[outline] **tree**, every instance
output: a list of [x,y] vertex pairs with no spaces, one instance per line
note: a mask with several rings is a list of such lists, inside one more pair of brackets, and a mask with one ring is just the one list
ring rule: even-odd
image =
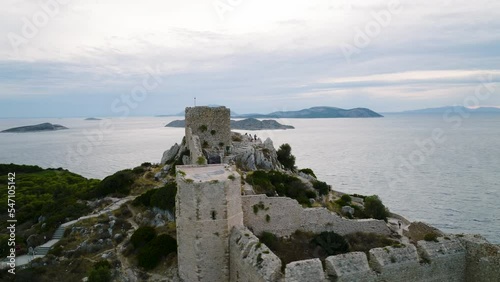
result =
[[369,217],[386,221],[388,216],[389,216],[389,212],[380,199],[377,195],[372,195],[374,196],[369,196],[364,199],[364,213]]
[[287,143],[285,143],[280,146],[277,152],[277,157],[279,162],[287,169],[293,170],[295,166],[295,158],[296,157],[291,154],[291,146]]

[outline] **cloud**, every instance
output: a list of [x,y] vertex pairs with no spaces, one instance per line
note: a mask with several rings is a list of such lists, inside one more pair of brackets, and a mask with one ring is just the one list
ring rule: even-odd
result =
[[[78,101],[101,109],[101,115],[110,115],[109,106],[101,106],[130,91],[152,69],[159,69],[164,82],[134,114],[158,114],[178,111],[196,96],[207,104],[227,104],[239,112],[264,112],[285,106],[296,109],[307,106],[324,105],[351,107],[363,106],[385,111],[432,105],[439,106],[458,101],[478,83],[478,77],[492,73],[494,82],[499,81],[500,49],[500,20],[496,11],[500,10],[500,3],[486,0],[471,1],[457,0],[401,2],[401,13],[392,15],[389,24],[347,61],[339,46],[354,43],[356,33],[364,30],[375,18],[374,14],[383,13],[393,0],[383,0],[248,1],[244,0],[226,13],[224,19],[219,18],[212,1],[189,0],[185,1],[124,0],[94,1],[75,0],[60,9],[36,35],[14,51],[7,35],[11,33],[22,34],[24,19],[33,20],[33,16],[43,10],[40,3],[50,1],[6,0],[0,15],[0,76],[0,102],[5,107],[17,109],[18,114],[28,116],[32,111],[20,102],[57,98],[60,108]],[[55,105],[38,114],[64,114]],[[488,104],[500,104],[495,95]],[[86,110],[79,106],[77,110],[84,116]]]

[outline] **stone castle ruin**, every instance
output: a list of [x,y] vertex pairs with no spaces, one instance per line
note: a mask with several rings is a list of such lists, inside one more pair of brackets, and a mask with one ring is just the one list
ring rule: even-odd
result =
[[[241,179],[240,174],[231,163],[237,162],[252,169],[281,169],[275,158],[275,152],[270,139],[257,145],[263,150],[247,145],[233,146],[230,128],[230,111],[226,108],[193,107],[186,109],[186,136],[182,145],[175,145],[165,153],[163,162],[169,164],[175,156],[182,159],[184,164],[176,167],[176,178],[178,189],[176,200],[176,216],[178,251],[178,273],[181,281],[236,282],[282,281],[287,282],[364,281],[500,281],[500,246],[489,244],[483,237],[473,235],[440,237],[436,242],[420,241],[416,244],[405,244],[399,247],[372,248],[368,253],[356,252],[327,257],[324,264],[318,259],[295,261],[283,266],[280,258],[265,245],[260,243],[258,236],[267,231],[280,236],[289,236],[297,230],[318,234],[324,231],[333,231],[342,235],[361,232],[389,235],[392,231],[386,222],[374,219],[356,220],[346,219],[324,208],[304,208],[295,200],[284,197],[269,197],[265,195],[255,195]],[[262,211],[255,212],[255,205],[262,207]]]

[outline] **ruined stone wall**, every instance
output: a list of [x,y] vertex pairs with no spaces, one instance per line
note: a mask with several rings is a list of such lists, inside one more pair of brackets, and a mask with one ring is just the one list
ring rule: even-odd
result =
[[353,281],[376,282],[400,281],[417,282],[465,281],[465,272],[466,256],[465,249],[457,238],[447,240],[442,239],[438,242],[418,241],[418,248],[413,245],[399,248],[389,247],[372,249],[369,253],[369,260],[364,252],[354,252],[326,258],[324,271],[320,261],[316,259],[293,262],[286,266],[285,277],[285,282],[306,281],[316,281],[320,282],[327,281],[344,282]]
[[241,205],[240,179],[238,174],[233,172],[223,165],[214,166],[177,166],[177,181],[178,189],[176,199],[176,218],[178,245],[178,253],[179,275],[183,281],[229,281],[229,230],[234,226],[242,226],[243,217]]
[[[358,232],[368,232],[386,235],[392,233],[383,220],[353,220],[345,219],[330,211],[324,208],[308,208],[304,209],[296,200],[284,197],[268,197],[265,195],[249,195],[247,196],[242,196],[242,200],[245,226],[249,227],[255,234],[259,235],[264,231],[271,232],[278,236],[289,236],[298,230],[307,232],[320,233],[324,231],[333,231],[342,235]],[[254,211],[256,205],[265,207],[259,208]]]
[[491,282],[496,281],[500,281],[500,246],[491,244],[482,237],[477,235],[466,235],[460,239],[466,248],[467,254],[466,281]]
[[259,240],[251,231],[244,227],[238,228],[236,227],[232,229],[230,237],[230,282],[272,282],[281,280],[281,261],[268,247],[260,243]]
[[230,109],[223,107],[206,107],[188,107],[185,109],[186,131],[187,136],[187,128],[191,128],[192,132],[191,133],[199,137],[202,147],[206,147],[210,148],[214,147],[218,147],[224,150],[225,146],[231,146],[230,116]]

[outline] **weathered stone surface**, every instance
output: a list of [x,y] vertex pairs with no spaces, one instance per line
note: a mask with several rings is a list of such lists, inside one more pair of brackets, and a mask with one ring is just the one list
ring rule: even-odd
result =
[[480,235],[466,235],[459,238],[459,239],[466,248],[466,281],[492,282],[500,281],[500,246],[498,245],[491,244]]
[[[268,231],[280,236],[289,236],[298,230],[306,232],[320,233],[324,231],[333,231],[342,235],[359,232],[375,233],[385,235],[392,233],[383,220],[374,220],[370,219],[356,220],[345,219],[330,211],[325,208],[304,208],[294,199],[283,197],[268,197],[265,195],[247,195],[242,197],[245,226],[251,228],[255,234],[260,235],[263,231]],[[261,203],[268,209],[264,212],[254,213],[253,206]],[[270,221],[266,221],[266,215],[270,215]]]
[[191,127],[191,134],[198,136],[202,145],[206,143],[208,148],[217,147],[223,147],[231,144],[230,111],[227,107],[189,107],[185,109],[186,129]]
[[417,266],[419,263],[419,258],[416,247],[414,245],[410,245],[405,247],[399,248],[388,247],[371,249],[369,252],[370,256],[370,263],[373,269],[377,271],[377,272],[381,272],[388,269],[388,266],[398,266],[404,264]]
[[230,239],[230,281],[241,281],[264,282],[279,281],[282,276],[281,271],[281,260],[265,245],[260,243],[259,240],[251,231],[244,227],[236,227],[232,229]]
[[355,210],[350,206],[343,206],[341,209],[342,214],[347,215],[351,215],[351,216],[353,215]]
[[336,282],[358,281],[365,282],[371,281],[375,281],[376,276],[375,272],[370,269],[367,258],[365,253],[361,252],[354,252],[350,253],[327,257],[325,261],[327,275],[336,278]]
[[416,243],[418,241],[423,240],[426,234],[433,233],[439,236],[443,236],[444,235],[441,231],[436,228],[429,225],[423,222],[412,222],[408,227],[408,231],[404,230],[404,235],[408,237],[411,241]]
[[232,171],[230,167],[225,165],[208,165],[206,166],[178,166],[177,170],[176,221],[177,238],[183,238],[178,241],[178,254],[179,276],[185,281],[229,281],[229,231],[234,226],[243,226],[242,216],[240,182],[239,174]]
[[277,154],[272,141],[268,137],[263,143],[259,141],[250,141],[246,140],[245,136],[238,135],[243,140],[240,142],[233,142],[234,147],[232,150],[232,158],[238,165],[242,169],[250,171],[259,169],[270,170],[280,170],[281,166],[277,158]]
[[161,165],[165,165],[167,162],[172,161],[177,154],[178,154],[180,147],[176,142],[169,150],[165,151],[163,155],[160,163]]
[[319,259],[311,259],[309,260],[305,260],[293,262],[286,265],[285,274],[285,282],[302,282],[306,281],[311,282],[324,282],[325,278],[321,262]]

